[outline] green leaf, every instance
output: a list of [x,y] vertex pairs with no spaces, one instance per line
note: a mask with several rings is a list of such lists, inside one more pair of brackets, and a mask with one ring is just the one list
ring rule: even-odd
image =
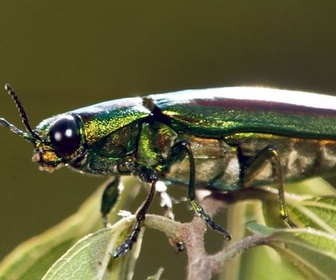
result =
[[129,233],[135,221],[134,216],[122,220],[115,224],[111,228],[100,230],[92,234],[88,235],[79,241],[51,267],[43,278],[44,280],[71,279],[132,279],[134,268],[140,252],[143,229],[131,251],[125,257],[114,259],[112,255],[117,245],[121,243]]
[[252,224],[247,227],[260,236],[263,240],[257,241],[261,244],[269,245],[282,254],[285,258],[290,260],[294,263],[309,277],[315,279],[334,279],[336,259],[336,236],[317,230],[310,228],[287,229],[279,230],[271,229],[262,225]]
[[253,223],[252,223],[247,226],[247,227],[249,230],[260,235],[267,236],[272,235],[270,234],[274,233],[275,229],[259,224]]
[[[109,233],[110,230],[97,231],[97,229],[102,228],[100,209],[101,200],[101,196],[106,184],[105,182],[88,200],[84,202],[76,213],[57,225],[38,236],[34,237],[20,245],[3,260],[0,265],[0,279],[22,280],[29,279],[41,279],[52,265],[67,252],[70,247],[80,239],[88,246],[97,242],[102,242],[103,238],[108,238],[104,235]],[[136,185],[140,185],[131,177],[123,180],[125,187],[131,186],[133,191],[122,191],[115,209],[127,209],[137,191]],[[110,214],[109,218],[112,223],[120,219],[115,210]],[[90,233],[94,234],[84,237]],[[121,239],[117,241],[121,244]]]
[[[273,189],[245,189],[239,192],[229,194],[231,199],[236,197],[239,202],[230,206],[227,212],[229,223],[227,229],[234,235],[234,240],[224,243],[228,246],[218,254],[219,260],[218,265],[226,263],[221,276],[227,279],[267,279],[271,274],[273,279],[304,279],[308,277],[318,279],[333,279],[333,271],[336,264],[335,239],[335,199],[330,194],[330,190],[325,192],[323,181],[310,180],[302,184],[303,194],[297,195],[288,194],[286,197],[291,219],[301,227],[296,229],[289,229],[279,217],[277,191]],[[0,279],[40,279],[45,275],[45,279],[85,279],[89,278],[100,279],[132,279],[141,244],[141,237],[131,252],[124,257],[114,260],[111,256],[115,247],[119,245],[129,232],[133,217],[121,221],[115,224],[110,228],[97,231],[101,227],[99,209],[102,189],[85,202],[78,212],[50,230],[20,246],[0,264]],[[184,225],[160,216],[147,215],[144,224],[148,227],[161,231],[174,238]],[[135,181],[126,179],[125,188],[132,187],[121,193],[116,209],[129,209],[129,205],[136,194]],[[164,250],[157,256],[165,267],[166,256]],[[109,217],[112,224],[119,218],[114,210]],[[161,277],[162,271],[158,269],[158,273],[148,279],[157,279]],[[255,234],[247,233],[245,223],[255,221],[247,228]],[[220,249],[218,245],[218,235],[215,235],[216,248]],[[308,195],[311,189],[315,190],[312,195]],[[201,238],[194,242],[204,242]]]
[[[246,250],[261,245],[268,245],[281,254],[285,261],[284,265],[290,262],[296,266],[310,279],[335,279],[336,249],[336,237],[321,231],[310,228],[284,229],[272,229],[262,225],[252,224],[247,227],[257,235],[243,239],[232,247],[237,252]],[[261,263],[262,259],[260,259],[257,263]],[[276,269],[276,265],[274,262],[274,269]],[[281,264],[277,261],[277,266]],[[269,252],[269,256],[273,255]],[[283,278],[285,276],[281,274]]]
[[336,217],[336,201],[335,197],[325,196],[327,197],[312,198],[301,200],[294,204],[292,203],[289,204],[291,210],[291,214],[296,216],[296,219],[300,221],[301,224],[319,229],[331,234],[336,235],[336,219],[333,217]]
[[335,279],[336,249],[335,245],[336,243],[336,237],[332,235],[310,228],[299,228],[301,229],[278,230],[272,235],[267,245],[272,246],[272,247],[296,264],[310,279]]
[[161,279],[161,277],[163,273],[164,269],[163,268],[159,268],[157,273],[155,275],[151,276],[148,277],[147,280],[157,280]]
[[72,244],[89,232],[97,229],[100,220],[99,209],[99,195],[97,194],[89,198],[80,208],[78,212],[68,218],[59,224],[55,226],[38,236],[32,238],[20,245],[5,258],[0,265],[0,275],[6,279],[40,279],[54,262],[63,254],[67,251]]
[[[277,190],[273,188],[257,189],[252,189],[242,192],[237,204],[229,208],[229,228],[238,239],[236,244],[226,244],[230,250],[229,253],[236,257],[223,270],[226,279],[268,279],[271,274],[273,279],[307,279],[307,277],[314,279],[335,279],[334,274],[336,263],[335,241],[336,215],[336,201],[335,190],[326,181],[319,179],[311,179],[298,184],[286,185],[286,189],[291,193],[285,194],[291,220],[298,224],[299,228],[291,229],[279,218],[279,207]],[[247,228],[256,235],[251,236],[243,230],[246,228],[236,221],[245,221],[249,223]],[[245,254],[239,255],[242,251]],[[258,223],[250,223],[253,221]]]

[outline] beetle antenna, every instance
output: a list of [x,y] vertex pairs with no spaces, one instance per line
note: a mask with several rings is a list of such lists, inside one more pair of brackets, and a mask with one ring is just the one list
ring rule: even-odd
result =
[[[17,128],[13,125],[8,122],[4,119],[1,118],[0,123],[1,124],[10,128],[10,130],[22,136],[31,141],[34,140],[40,140],[40,138],[32,129],[29,123],[29,119],[19,98],[15,91],[9,83],[5,84],[5,89],[11,97],[15,104],[19,112],[20,116],[28,134],[28,135],[24,132]],[[29,135],[31,137],[26,137]]]

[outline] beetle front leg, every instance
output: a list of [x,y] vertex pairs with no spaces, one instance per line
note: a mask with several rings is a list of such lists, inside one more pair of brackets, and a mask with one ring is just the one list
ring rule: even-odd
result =
[[213,220],[204,210],[200,204],[196,201],[195,182],[195,162],[193,154],[191,147],[190,142],[186,140],[181,140],[175,144],[172,148],[171,156],[174,158],[174,153],[181,153],[183,150],[188,156],[190,168],[188,192],[188,197],[193,208],[197,216],[201,217],[206,223],[210,228],[223,234],[224,234],[225,239],[230,240],[232,235],[216,223]]
[[147,211],[151,204],[155,194],[156,190],[156,184],[158,180],[158,177],[155,172],[150,168],[145,167],[141,167],[139,172],[139,176],[141,180],[151,184],[151,188],[149,193],[146,199],[142,205],[141,205],[136,214],[136,222],[133,227],[129,235],[121,245],[117,248],[113,254],[113,257],[116,258],[123,256],[130,250],[132,249],[133,245],[136,241],[140,232],[141,228],[141,223],[145,218]]
[[119,196],[119,189],[118,187],[120,183],[120,179],[119,176],[114,177],[111,181],[111,179],[108,181],[103,193],[102,197],[101,206],[102,221],[105,227],[107,227],[108,223],[107,216],[110,211],[116,202]]
[[242,152],[239,148],[238,151],[238,156],[242,165],[241,168],[241,174],[243,183],[249,185],[255,178],[263,169],[267,164],[271,163],[278,190],[279,206],[279,213],[281,218],[291,227],[297,227],[295,223],[290,220],[287,207],[285,198],[284,177],[280,156],[278,151],[275,147],[270,145],[265,148],[259,152],[256,156],[244,163]]

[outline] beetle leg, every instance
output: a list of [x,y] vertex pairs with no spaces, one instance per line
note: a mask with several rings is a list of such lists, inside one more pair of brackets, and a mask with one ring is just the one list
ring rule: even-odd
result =
[[201,217],[206,223],[210,228],[223,234],[224,234],[225,238],[225,239],[230,240],[231,238],[231,234],[229,233],[224,229],[212,220],[212,219],[204,210],[200,204],[196,201],[195,184],[195,162],[192,150],[190,144],[190,142],[186,140],[181,140],[174,145],[175,149],[179,147],[180,150],[185,150],[188,156],[190,168],[189,182],[188,191],[188,195],[187,195],[194,210],[197,216]]
[[[279,213],[281,218],[291,227],[296,227],[296,224],[290,220],[287,207],[285,198],[284,177],[280,156],[278,151],[275,146],[270,145],[265,148],[259,152],[256,156],[251,159],[246,163],[242,163],[241,173],[244,184],[249,185],[254,180],[258,173],[262,171],[265,166],[270,163],[272,164],[273,173],[276,180],[276,184],[278,189],[279,209]],[[238,156],[240,160],[244,157],[240,149],[238,149]]]
[[156,184],[158,180],[158,177],[153,169],[143,166],[145,167],[140,167],[139,174],[140,179],[146,182],[151,184],[151,188],[149,193],[146,199],[143,203],[138,210],[136,214],[136,221],[129,235],[125,240],[115,251],[113,255],[114,259],[124,255],[130,250],[131,250],[133,245],[136,241],[138,236],[141,229],[141,223],[145,218],[147,211],[151,204],[155,194],[156,190]]
[[119,176],[116,177],[111,180],[110,178],[106,183],[107,183],[102,196],[101,207],[102,221],[105,227],[107,227],[108,223],[107,216],[110,211],[116,202],[119,196],[119,191],[118,186],[120,182],[120,180]]

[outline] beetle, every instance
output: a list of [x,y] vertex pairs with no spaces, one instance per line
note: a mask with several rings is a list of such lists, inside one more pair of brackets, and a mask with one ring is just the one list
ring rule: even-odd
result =
[[215,192],[229,192],[238,191],[243,188],[275,184],[278,189],[280,215],[289,226],[296,227],[289,217],[284,196],[284,183],[332,173],[336,171],[336,98],[331,96],[300,92],[265,88],[242,87],[217,88],[198,90],[189,90],[108,101],[57,115],[42,121],[35,129],[31,128],[27,115],[18,96],[10,85],[6,83],[5,88],[13,99],[17,107],[26,131],[21,130],[1,117],[0,125],[7,127],[34,145],[33,161],[38,163],[41,170],[51,172],[63,166],[85,173],[107,176],[116,176],[116,180],[106,188],[103,194],[101,210],[104,222],[116,199],[116,186],[119,176],[134,175],[151,186],[148,196],[136,214],[136,222],[130,234],[112,255],[116,258],[128,252],[136,240],[147,211],[153,199],[158,181],[188,185],[187,195],[193,208],[198,216],[202,217],[210,228],[223,234],[226,239],[231,239],[230,234],[212,219],[195,199],[195,188],[205,188]]

